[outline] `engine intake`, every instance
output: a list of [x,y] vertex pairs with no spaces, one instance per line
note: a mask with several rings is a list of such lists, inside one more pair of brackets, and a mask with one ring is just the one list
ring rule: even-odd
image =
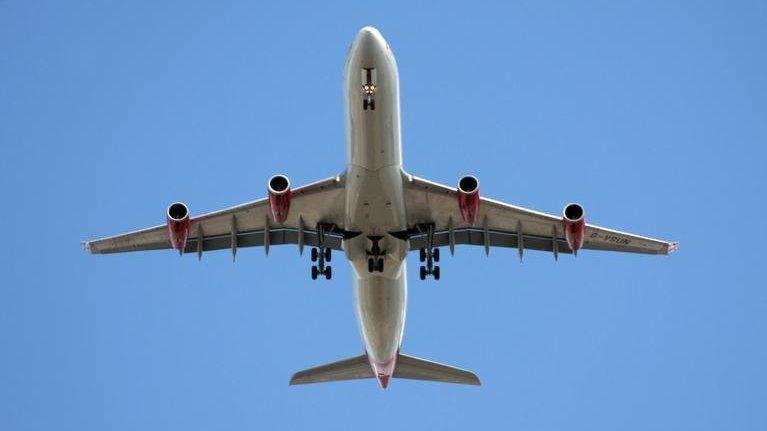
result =
[[585,236],[585,213],[583,207],[575,202],[570,204],[566,205],[563,211],[563,228],[568,245],[573,252],[577,254],[577,251],[582,248]]
[[458,201],[460,210],[463,220],[467,223],[472,224],[476,221],[479,211],[480,200],[478,179],[476,177],[469,175],[459,178],[458,189]]
[[173,248],[178,250],[181,255],[185,248],[188,236],[190,225],[190,220],[188,208],[184,203],[177,202],[170,205],[167,210],[167,225],[170,241]]
[[268,183],[268,196],[273,219],[278,223],[284,223],[288,216],[289,212],[292,193],[290,187],[290,182],[287,176],[283,175],[276,175],[271,177]]

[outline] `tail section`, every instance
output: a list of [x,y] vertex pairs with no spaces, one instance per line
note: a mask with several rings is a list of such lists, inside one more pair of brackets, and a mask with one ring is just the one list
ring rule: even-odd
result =
[[[479,378],[472,372],[442,364],[402,354],[398,354],[392,377],[406,379],[475,385],[480,385]],[[304,370],[293,375],[290,381],[290,385],[362,379],[379,377],[374,372],[367,355],[362,355],[350,358]]]

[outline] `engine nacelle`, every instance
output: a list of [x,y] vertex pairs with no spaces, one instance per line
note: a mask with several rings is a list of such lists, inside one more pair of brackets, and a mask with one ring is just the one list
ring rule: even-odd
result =
[[586,225],[585,218],[585,213],[583,207],[576,203],[566,205],[563,211],[563,228],[568,245],[574,254],[581,248],[582,248],[585,236],[585,229]]
[[190,228],[190,220],[188,208],[184,203],[177,202],[170,205],[167,210],[167,225],[169,237],[172,247],[182,253],[185,248]]
[[466,223],[473,224],[478,216],[480,203],[479,186],[477,178],[471,175],[467,175],[460,178],[458,185],[458,201],[461,214],[463,219]]
[[268,183],[268,196],[273,219],[278,223],[282,224],[287,219],[289,212],[292,193],[290,187],[290,180],[284,175],[276,175],[271,177]]

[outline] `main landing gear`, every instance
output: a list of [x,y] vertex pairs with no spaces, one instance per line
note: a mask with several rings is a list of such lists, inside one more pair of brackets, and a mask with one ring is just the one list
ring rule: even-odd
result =
[[319,275],[323,275],[329,281],[332,277],[332,267],[329,265],[326,266],[326,262],[330,262],[332,257],[332,250],[324,245],[325,235],[325,227],[321,224],[317,226],[318,247],[311,249],[311,262],[317,262],[317,265],[312,265],[311,270],[311,279],[316,280]]
[[384,261],[383,256],[385,256],[386,252],[381,250],[379,242],[384,237],[380,236],[368,236],[372,243],[371,250],[367,252],[368,257],[368,270],[370,273],[377,272],[384,272]]
[[420,266],[420,271],[419,275],[421,280],[425,280],[427,276],[432,275],[436,281],[440,279],[440,267],[434,264],[434,262],[439,262],[440,258],[439,248],[433,248],[434,225],[429,225],[427,228],[426,243],[426,247],[419,249],[419,258],[420,262],[425,262],[426,264]]

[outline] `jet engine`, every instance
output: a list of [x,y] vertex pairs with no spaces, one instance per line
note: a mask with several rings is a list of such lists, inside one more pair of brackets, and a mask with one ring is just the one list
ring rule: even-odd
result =
[[170,241],[173,248],[177,250],[182,254],[186,244],[190,227],[190,220],[188,208],[184,203],[177,202],[170,205],[167,210],[167,225]]
[[471,224],[475,222],[479,212],[480,199],[478,179],[475,176],[467,175],[460,178],[458,185],[458,201],[461,214],[465,222]]
[[586,227],[584,210],[582,206],[576,203],[571,203],[566,205],[563,211],[563,228],[567,242],[573,253],[577,254],[577,252],[583,245],[585,234],[585,227]]
[[268,183],[268,197],[273,219],[278,223],[283,223],[287,219],[290,207],[291,195],[290,182],[287,176],[283,175],[276,175],[271,177]]

